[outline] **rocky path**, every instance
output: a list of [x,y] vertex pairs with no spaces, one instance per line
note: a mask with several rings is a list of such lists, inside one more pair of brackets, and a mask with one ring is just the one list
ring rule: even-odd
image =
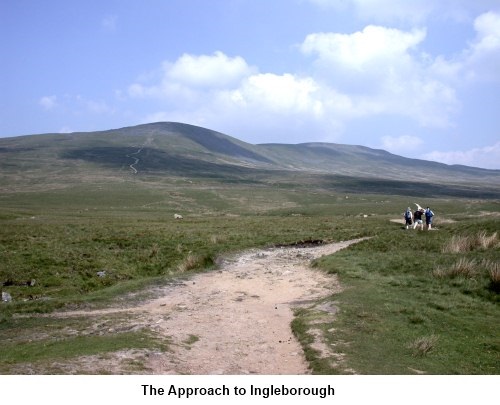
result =
[[[333,253],[360,240],[351,241],[322,245],[315,247],[292,247],[250,251],[226,260],[219,270],[196,275],[179,285],[165,287],[155,299],[133,308],[113,308],[92,312],[76,312],[60,314],[60,316],[88,316],[105,317],[112,314],[126,314],[128,320],[138,328],[147,327],[170,341],[170,351],[151,353],[144,357],[144,369],[153,374],[308,374],[308,367],[300,345],[293,335],[290,328],[294,308],[332,294],[339,289],[336,278],[313,269],[308,265],[312,259]],[[109,369],[113,373],[121,373],[119,369]]]
[[134,163],[130,164],[129,167],[134,175],[138,173],[138,171],[135,166],[140,162],[140,159],[132,155],[139,155],[142,151],[143,148],[139,148],[137,151],[126,155],[126,157],[130,158],[134,160]]
[[149,136],[141,147],[137,149],[137,151],[131,153],[126,155],[126,157],[134,160],[134,163],[130,164],[129,167],[131,170],[133,174],[137,174],[138,170],[136,166],[139,164],[140,160],[138,156],[146,146],[150,146],[154,143],[154,138],[150,136]]

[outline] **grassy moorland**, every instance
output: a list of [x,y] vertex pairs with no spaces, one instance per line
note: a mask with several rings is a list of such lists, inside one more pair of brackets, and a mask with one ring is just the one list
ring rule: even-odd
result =
[[[306,240],[337,241],[369,236],[368,240],[313,263],[317,269],[336,275],[344,288],[324,303],[337,308],[335,317],[325,317],[312,307],[299,310],[291,327],[300,340],[314,373],[408,374],[500,374],[499,280],[500,244],[500,172],[450,166],[404,158],[368,148],[327,144],[279,145],[251,145],[202,128],[172,123],[158,123],[112,131],[81,134],[54,134],[0,139],[0,285],[3,301],[0,305],[0,373],[68,373],[63,362],[128,349],[168,350],[168,343],[146,329],[116,329],[121,322],[117,314],[95,325],[84,316],[68,319],[41,316],[58,310],[98,308],[144,298],[151,287],[169,284],[194,272],[215,269],[221,256],[248,248],[288,244]],[[405,208],[415,202],[431,206],[437,215],[435,232],[405,231],[399,222]],[[318,333],[337,351],[326,359],[313,343]],[[125,373],[145,371],[132,361]],[[183,215],[183,220],[173,220],[176,213]]]
[[[252,247],[262,247],[311,239],[336,241],[367,236],[371,239],[314,263],[317,268],[338,275],[345,290],[329,297],[339,309],[336,319],[320,324],[322,332],[342,357],[342,361],[322,358],[311,344],[310,327],[319,328],[314,310],[303,309],[297,313],[293,328],[303,345],[314,373],[344,373],[395,374],[417,373],[444,374],[495,374],[500,372],[498,264],[500,260],[498,229],[500,206],[497,200],[430,198],[418,202],[431,205],[436,213],[436,230],[431,232],[407,231],[395,221],[415,198],[400,195],[339,193],[316,185],[254,185],[182,182],[166,184],[131,181],[88,184],[44,191],[6,193],[0,197],[0,279],[3,291],[13,298],[0,306],[0,372],[7,373],[26,362],[50,363],[84,355],[102,354],[126,348],[165,350],[169,344],[142,330],[102,335],[77,333],[90,328],[86,318],[69,319],[25,317],[30,314],[50,312],[62,308],[87,308],[103,306],[121,299],[131,299],[149,286],[166,284],[193,271],[203,271],[216,267],[220,255]],[[56,366],[47,366],[47,372],[65,372]],[[184,215],[182,222],[173,219],[174,212]],[[67,329],[77,331],[68,337]]]
[[[316,261],[314,265],[327,272],[338,275],[344,288],[343,292],[330,298],[340,309],[335,322],[322,324],[324,334],[338,352],[346,356],[344,361],[333,366],[313,352],[308,354],[318,373],[343,373],[350,370],[367,374],[499,374],[500,354],[499,294],[500,282],[500,238],[498,232],[498,218],[456,216],[457,222],[440,225],[436,231],[406,231],[395,225],[380,229],[373,238],[342,252]],[[311,311],[302,311],[295,322],[307,325],[316,315]],[[307,342],[307,331],[301,341]]]

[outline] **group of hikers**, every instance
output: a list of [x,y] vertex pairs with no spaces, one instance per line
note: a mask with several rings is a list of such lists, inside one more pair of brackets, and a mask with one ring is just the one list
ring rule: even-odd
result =
[[425,221],[427,230],[432,230],[432,219],[434,215],[433,211],[428,207],[425,210],[417,204],[417,208],[414,213],[409,206],[404,214],[406,230],[407,229],[412,226],[415,230],[418,226],[422,230],[424,229],[423,220],[422,218],[425,217]]

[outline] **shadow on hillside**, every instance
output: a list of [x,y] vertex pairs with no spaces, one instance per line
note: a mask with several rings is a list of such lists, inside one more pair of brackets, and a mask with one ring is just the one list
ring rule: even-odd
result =
[[245,180],[246,177],[254,176],[259,173],[263,173],[266,171],[234,165],[215,163],[199,159],[171,154],[161,150],[150,148],[143,148],[139,154],[136,154],[138,148],[122,147],[94,147],[77,149],[64,153],[61,157],[65,159],[73,159],[82,160],[98,164],[108,168],[114,168],[121,169],[129,167],[135,160],[134,158],[140,159],[138,163],[134,165],[139,174],[144,173],[151,174],[168,173],[173,175],[220,179],[234,179]]
[[432,182],[382,179],[350,176],[335,174],[328,175],[294,171],[261,169],[208,161],[197,158],[171,154],[162,150],[150,148],[144,148],[137,154],[138,149],[129,147],[95,147],[75,149],[64,153],[60,156],[65,159],[76,159],[94,163],[103,167],[124,170],[128,170],[138,157],[139,162],[133,166],[138,170],[138,174],[163,175],[167,174],[175,176],[213,179],[223,182],[257,184],[268,184],[279,185],[285,189],[318,188],[343,193],[356,193],[390,195],[411,195],[425,197],[451,197],[474,198],[500,198],[500,190],[496,187],[479,187],[472,185],[447,184]]
[[359,193],[393,195],[401,195],[405,196],[412,195],[426,197],[454,197],[495,199],[500,198],[500,190],[497,188],[490,188],[473,186],[465,184],[461,185],[432,182],[403,181],[397,180],[354,177],[341,175],[335,175],[333,176],[325,176],[325,183],[330,185],[331,188],[339,188],[346,192]]
[[183,134],[186,137],[202,146],[208,150],[215,153],[225,154],[229,156],[245,158],[267,163],[272,163],[270,160],[260,155],[242,147],[226,139],[212,135],[213,136],[208,136],[206,130],[199,128],[193,127],[193,130],[187,131],[185,128]]

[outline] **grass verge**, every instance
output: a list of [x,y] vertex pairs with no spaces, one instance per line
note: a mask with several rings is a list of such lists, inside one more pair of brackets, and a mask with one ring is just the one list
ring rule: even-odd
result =
[[[334,328],[325,332],[324,339],[334,345],[338,354],[345,356],[344,370],[349,368],[363,374],[500,374],[500,323],[499,295],[491,287],[491,269],[496,269],[500,258],[498,247],[495,243],[461,253],[465,256],[457,261],[456,253],[443,253],[456,234],[473,239],[485,229],[495,227],[495,220],[467,220],[441,231],[423,232],[411,232],[394,228],[336,254],[316,261],[315,265],[327,272],[337,274],[345,287],[344,291],[334,297],[341,309],[337,315]],[[330,373],[344,372],[331,366]],[[316,370],[312,359],[313,371],[324,373],[324,369]],[[301,339],[303,346],[309,346],[307,340]]]
[[[10,319],[0,324],[0,337],[2,341],[2,348],[0,352],[0,373],[7,374],[13,373],[34,372],[41,374],[52,374],[61,372],[61,364],[74,363],[72,372],[65,367],[65,373],[78,373],[84,362],[83,359],[95,356],[105,356],[122,351],[161,351],[168,350],[168,341],[158,339],[155,335],[146,329],[116,331],[110,327],[120,320],[113,319],[101,320],[97,324],[84,317],[71,319],[47,318],[39,318],[35,317],[27,319]],[[84,373],[103,373],[103,370],[93,370],[91,364]]]

